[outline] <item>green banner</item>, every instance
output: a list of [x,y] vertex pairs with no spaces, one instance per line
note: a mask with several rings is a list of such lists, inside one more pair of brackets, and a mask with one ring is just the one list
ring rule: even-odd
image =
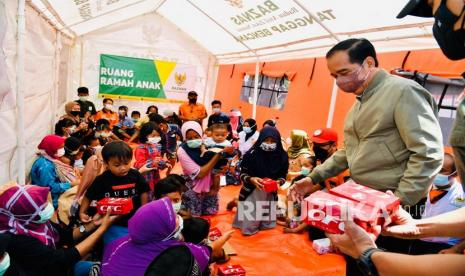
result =
[[[162,99],[166,99],[162,81],[155,60],[133,58],[102,54],[100,57],[100,70],[99,93],[108,96],[120,96],[120,98],[134,98],[151,99],[155,98]],[[170,68],[159,68],[163,71]],[[175,67],[168,65],[168,67]]]

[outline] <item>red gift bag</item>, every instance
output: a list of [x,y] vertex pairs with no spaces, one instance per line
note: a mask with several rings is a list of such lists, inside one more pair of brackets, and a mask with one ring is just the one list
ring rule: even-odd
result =
[[227,265],[229,266],[225,266],[219,267],[218,272],[218,276],[245,276],[246,274],[246,272],[242,266],[238,265]]
[[261,183],[264,187],[264,191],[269,193],[274,192],[276,192],[278,189],[278,182],[274,180],[268,178],[264,178]]
[[222,235],[221,231],[216,227],[212,228],[211,228],[208,236],[209,238],[209,240],[214,241],[221,237]]
[[97,212],[102,215],[106,214],[108,209],[112,210],[111,211],[111,215],[123,215],[128,214],[132,211],[133,207],[133,203],[131,198],[105,198],[97,202]]

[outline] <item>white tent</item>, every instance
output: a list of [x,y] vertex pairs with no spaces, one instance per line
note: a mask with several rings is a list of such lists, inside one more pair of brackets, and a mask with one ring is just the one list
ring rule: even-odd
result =
[[[0,0],[0,55],[0,130],[0,183],[13,179],[23,182],[26,161],[31,162],[36,147],[41,138],[51,131],[59,115],[63,115],[63,103],[76,98],[75,89],[81,85],[88,86],[95,101],[98,91],[99,54],[111,54],[174,61],[195,66],[197,71],[195,89],[200,92],[202,100],[206,102],[213,98],[218,64],[250,62],[324,56],[327,50],[340,40],[362,36],[372,41],[379,52],[433,48],[437,47],[431,33],[432,19],[410,17],[399,20],[395,18],[407,0],[378,1],[358,0],[350,1],[336,0],[146,0]],[[150,103],[126,103],[141,109]],[[176,108],[167,104],[162,104],[161,109]]]

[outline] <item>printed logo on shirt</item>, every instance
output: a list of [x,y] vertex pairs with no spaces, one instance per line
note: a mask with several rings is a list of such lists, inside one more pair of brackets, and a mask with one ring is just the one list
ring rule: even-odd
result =
[[130,189],[135,187],[137,185],[134,183],[129,183],[131,184],[126,184],[114,186],[112,186],[112,190],[117,190]]

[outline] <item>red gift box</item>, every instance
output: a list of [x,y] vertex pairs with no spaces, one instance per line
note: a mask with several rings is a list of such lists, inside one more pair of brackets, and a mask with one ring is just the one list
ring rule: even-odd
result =
[[246,275],[246,271],[245,270],[242,266],[238,265],[227,265],[229,266],[225,266],[219,267],[218,272],[218,276],[244,276]]
[[390,214],[398,208],[400,204],[400,200],[396,196],[392,195],[364,186],[358,184],[353,181],[354,180],[350,180],[337,187],[333,188],[328,192],[334,195],[345,198],[364,203],[371,206],[380,208],[381,211],[387,211],[388,214]]
[[305,199],[302,211],[304,216],[304,221],[308,224],[321,229],[327,232],[335,234],[340,234],[344,233],[344,220],[352,219],[357,224],[366,230],[371,231],[372,227],[381,223],[380,218],[380,212],[379,208],[360,203],[333,195],[322,191],[317,191]]
[[209,234],[209,240],[214,241],[221,237],[222,235],[221,231],[216,227],[212,228],[211,227]]
[[106,213],[108,209],[111,209],[111,215],[124,215],[130,213],[133,208],[133,203],[131,198],[105,198],[97,202],[97,212],[102,215]]
[[274,192],[276,192],[278,189],[278,182],[274,180],[268,178],[264,178],[261,183],[264,187],[264,191],[269,193]]

